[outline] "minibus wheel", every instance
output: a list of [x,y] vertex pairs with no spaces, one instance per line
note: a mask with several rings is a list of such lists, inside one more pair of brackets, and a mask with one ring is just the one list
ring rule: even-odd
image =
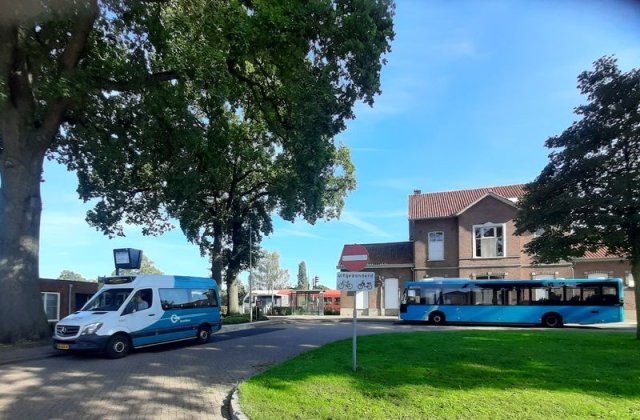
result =
[[130,342],[127,336],[123,334],[114,334],[109,340],[107,344],[106,351],[107,356],[112,359],[121,358],[126,356],[130,352],[131,346]]
[[542,320],[542,324],[544,327],[551,328],[557,328],[562,326],[562,318],[559,314],[555,313],[548,313],[543,316]]
[[429,322],[435,325],[441,325],[445,323],[445,315],[441,312],[437,311],[430,314],[429,318]]
[[210,340],[211,333],[210,332],[210,328],[206,326],[200,326],[198,330],[197,335],[197,339],[198,343],[205,344],[209,342]]

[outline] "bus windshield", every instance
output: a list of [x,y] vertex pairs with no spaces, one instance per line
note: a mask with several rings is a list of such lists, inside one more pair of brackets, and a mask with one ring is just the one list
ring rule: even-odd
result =
[[80,311],[117,311],[128,298],[133,289],[131,288],[112,288],[108,289],[104,289],[101,291],[88,302],[84,306]]

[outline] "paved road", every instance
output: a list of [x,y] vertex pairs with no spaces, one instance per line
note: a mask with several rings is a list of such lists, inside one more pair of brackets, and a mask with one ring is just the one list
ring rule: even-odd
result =
[[[235,386],[252,375],[292,356],[335,340],[350,337],[352,333],[352,325],[348,322],[290,321],[286,323],[268,325],[246,330],[215,334],[211,343],[204,345],[167,345],[138,350],[123,359],[109,360],[96,356],[80,356],[68,355],[0,366],[0,419],[32,419],[133,418],[212,419],[229,418],[229,396]],[[388,322],[363,322],[358,325],[358,335],[408,330],[417,327],[398,325]]]
[[[0,419],[122,419],[210,419],[229,418],[229,400],[231,392],[239,383],[274,364],[300,353],[338,339],[351,337],[353,325],[349,322],[289,319],[285,322],[273,323],[249,329],[215,334],[211,343],[204,345],[187,344],[158,346],[135,351],[124,359],[109,360],[96,356],[78,356],[46,357],[48,349],[37,360],[0,363]],[[358,323],[358,335],[415,330],[437,330],[486,327],[435,327],[423,325],[403,325],[387,321],[369,322]]]

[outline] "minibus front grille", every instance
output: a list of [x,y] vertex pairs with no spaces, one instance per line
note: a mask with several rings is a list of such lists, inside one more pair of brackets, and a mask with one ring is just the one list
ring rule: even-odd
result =
[[77,335],[79,330],[79,326],[57,325],[56,328],[56,335],[60,337],[68,337],[75,336]]

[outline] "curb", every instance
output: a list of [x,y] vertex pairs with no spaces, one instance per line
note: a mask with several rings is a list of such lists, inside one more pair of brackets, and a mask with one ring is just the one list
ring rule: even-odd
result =
[[3,355],[3,352],[0,352],[0,366],[5,365],[22,362],[25,362],[63,356],[66,354],[57,352],[49,345],[41,347],[36,347],[29,349],[22,349],[24,350],[28,350],[23,353],[20,349],[16,350],[7,350],[6,353],[13,353],[13,355]]
[[230,415],[232,420],[249,420],[247,416],[243,413],[240,407],[239,400],[239,394],[238,387],[234,387],[230,401]]

